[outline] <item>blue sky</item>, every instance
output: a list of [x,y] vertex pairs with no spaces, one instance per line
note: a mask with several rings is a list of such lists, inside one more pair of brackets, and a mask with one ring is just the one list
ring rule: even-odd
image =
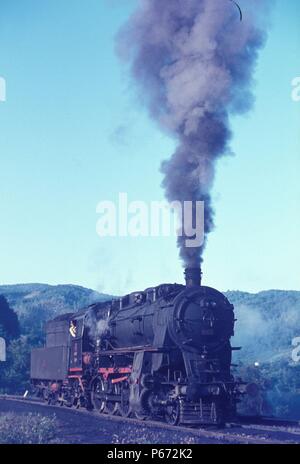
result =
[[[135,6],[135,0],[42,0],[0,0],[0,75],[7,80],[7,101],[0,104],[0,283],[38,282],[79,284],[110,293],[121,293],[168,281],[182,281],[182,270],[174,238],[99,238],[96,233],[96,204],[102,200],[116,200],[119,192],[128,192],[129,200],[162,200],[160,163],[172,153],[174,142],[160,132],[137,101],[134,87],[124,66],[117,58],[114,48],[114,36]],[[216,228],[209,238],[203,269],[205,283],[223,290],[232,289],[255,291],[272,288],[300,290],[299,206],[300,202],[300,104],[291,100],[291,80],[300,74],[300,4],[298,0],[277,0],[273,7],[271,28],[267,45],[260,55],[256,76],[256,106],[248,116],[235,118],[232,123],[234,134],[232,145],[235,156],[220,161],[213,194],[216,211]]]

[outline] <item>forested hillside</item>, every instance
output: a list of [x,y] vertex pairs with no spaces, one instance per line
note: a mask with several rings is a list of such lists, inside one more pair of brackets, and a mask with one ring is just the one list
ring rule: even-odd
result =
[[235,334],[233,345],[242,347],[241,351],[234,352],[234,362],[239,364],[237,372],[243,379],[256,382],[261,387],[260,402],[254,397],[251,407],[254,411],[295,419],[300,419],[300,362],[295,362],[292,357],[293,349],[292,342],[295,338],[300,337],[300,292],[294,291],[287,291],[271,290],[253,294],[242,292],[227,292],[227,296],[234,305],[237,319]]

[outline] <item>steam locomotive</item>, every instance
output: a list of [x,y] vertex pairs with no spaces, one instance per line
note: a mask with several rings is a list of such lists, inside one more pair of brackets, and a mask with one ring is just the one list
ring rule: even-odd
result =
[[193,268],[185,270],[186,285],[172,284],[163,284],[110,301],[94,304],[79,313],[62,315],[46,324],[46,347],[32,350],[31,359],[31,379],[36,393],[49,403],[57,403],[71,407],[85,407],[106,414],[117,414],[127,417],[133,416],[145,420],[150,418],[165,421],[171,425],[184,424],[222,424],[235,417],[237,404],[243,392],[242,384],[234,380],[231,371],[232,350],[230,339],[234,333],[234,309],[225,296],[215,289],[201,285],[201,269]]

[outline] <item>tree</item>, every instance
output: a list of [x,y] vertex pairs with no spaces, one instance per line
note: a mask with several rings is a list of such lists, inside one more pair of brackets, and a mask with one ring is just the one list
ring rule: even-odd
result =
[[5,393],[24,393],[25,390],[29,388],[30,382],[30,355],[31,347],[28,341],[28,337],[22,336],[18,339],[11,341],[7,353],[7,362],[0,366],[0,392]]
[[20,330],[18,318],[16,313],[10,307],[5,297],[0,294],[0,337],[4,338],[9,342],[14,339],[18,338],[20,335]]

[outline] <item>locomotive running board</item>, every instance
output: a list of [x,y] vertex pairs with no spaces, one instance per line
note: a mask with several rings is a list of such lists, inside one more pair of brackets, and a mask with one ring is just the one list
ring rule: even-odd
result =
[[101,352],[101,356],[112,355],[124,355],[124,353],[134,353],[145,352],[162,353],[167,352],[167,350],[163,348],[155,348],[153,347],[148,346],[144,347],[134,347],[120,348],[113,350],[109,350]]

